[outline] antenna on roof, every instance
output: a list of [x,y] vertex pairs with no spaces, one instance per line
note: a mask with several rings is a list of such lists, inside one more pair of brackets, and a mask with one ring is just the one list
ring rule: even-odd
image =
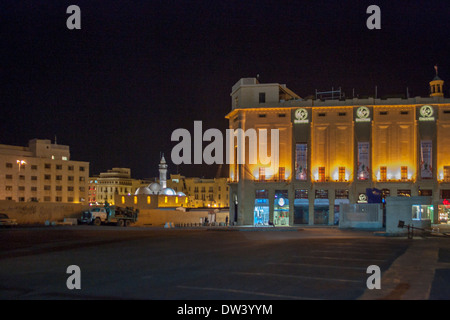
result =
[[434,67],[436,72],[436,76],[438,76],[438,68],[437,63]]

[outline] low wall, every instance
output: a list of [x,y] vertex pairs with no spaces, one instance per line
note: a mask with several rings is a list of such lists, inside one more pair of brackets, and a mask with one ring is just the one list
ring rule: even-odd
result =
[[381,204],[340,204],[340,213],[339,228],[348,228],[371,229],[381,229],[383,226],[383,213],[382,209]]
[[20,202],[1,200],[0,203],[0,212],[7,214],[11,219],[16,219],[19,224],[43,224],[47,221],[62,221],[66,218],[79,218],[84,210],[88,210],[89,206],[81,204],[67,203],[52,203],[30,202]]
[[407,233],[407,228],[398,228],[399,221],[404,221],[405,226],[410,225],[417,228],[431,228],[431,220],[412,220],[412,205],[431,205],[431,197],[419,196],[417,197],[386,197],[386,233],[395,234]]
[[[164,226],[166,222],[171,222],[174,224],[199,224],[201,219],[208,217],[208,211],[202,211],[196,210],[188,211],[184,212],[176,210],[144,209],[140,210],[137,223],[134,225],[139,226],[154,226],[159,227]],[[229,211],[220,211],[215,214],[216,223],[225,223],[226,219],[229,215]]]

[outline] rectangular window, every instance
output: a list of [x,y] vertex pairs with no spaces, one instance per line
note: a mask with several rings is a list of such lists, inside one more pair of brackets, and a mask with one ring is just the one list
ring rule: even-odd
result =
[[51,186],[49,185],[44,185],[44,190],[46,191],[50,191],[51,190]]
[[408,179],[408,167],[406,166],[402,166],[401,169],[401,180],[403,181],[407,181]]
[[51,169],[51,164],[47,163],[45,163],[44,166],[45,169]]
[[433,217],[434,209],[432,205],[413,205],[412,208],[412,220],[433,220]]
[[369,172],[370,164],[370,156],[369,158],[370,143],[368,142],[358,142],[358,156],[357,160],[358,162],[358,166],[357,179],[360,181],[368,180],[370,176],[370,170]]
[[444,171],[443,169],[444,173],[443,171],[444,174],[444,177],[443,177],[446,182],[450,181],[450,166],[444,166]]
[[37,170],[38,169],[37,165],[31,165],[31,170]]
[[56,178],[57,181],[61,181],[62,179],[62,175],[57,175]]
[[328,199],[328,190],[327,190],[320,189],[315,191],[315,198],[318,199]]
[[37,181],[37,176],[31,176],[31,180],[33,181]]
[[56,187],[56,191],[62,191],[62,186],[56,186],[55,189]]
[[279,167],[279,178],[278,176],[279,181],[285,181],[285,167]]
[[419,196],[432,196],[432,190],[419,190]]
[[420,142],[420,174],[422,179],[432,179],[433,177],[432,166],[432,141],[430,140],[424,140]]
[[387,168],[386,166],[382,166],[381,168],[380,166],[380,181],[386,181],[387,179]]
[[58,197],[58,195],[55,199],[56,202],[62,202],[62,197]]
[[397,196],[402,197],[411,197],[411,190],[399,190],[401,189],[397,190]]
[[345,171],[346,173],[345,167],[339,167],[339,172],[338,177],[340,182],[346,181],[345,180]]
[[262,93],[259,93],[259,103],[265,103],[266,101],[266,95],[263,91]]
[[11,186],[5,186],[5,190],[8,191],[12,191],[13,189],[13,187]]
[[343,189],[337,189],[335,192],[335,199],[349,199],[349,190]]
[[318,170],[318,181],[323,182],[325,181],[325,167],[319,167]]
[[265,169],[264,167],[260,167],[259,170],[259,180],[260,182],[264,182],[266,180],[265,175]]
[[13,164],[11,163],[6,163],[6,168],[13,168]]
[[45,196],[44,199],[45,202],[50,202],[51,201],[51,197],[47,196]]
[[308,164],[307,166],[308,161],[307,156],[307,144],[296,144],[295,165],[295,175],[297,180],[306,181],[307,179],[307,172]]
[[25,187],[23,186],[19,186],[18,189],[20,191],[25,191]]
[[56,165],[56,170],[62,170],[62,165]]
[[44,179],[47,180],[51,180],[51,175],[44,175]]
[[9,180],[13,178],[12,175],[5,175],[5,179],[8,179]]

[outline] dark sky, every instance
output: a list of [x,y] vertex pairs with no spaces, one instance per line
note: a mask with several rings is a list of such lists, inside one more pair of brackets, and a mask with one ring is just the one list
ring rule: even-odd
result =
[[[340,87],[349,97],[354,87],[356,94],[371,95],[377,85],[379,96],[409,92],[411,96],[427,96],[428,83],[434,76],[434,65],[438,63],[440,77],[450,82],[450,5],[448,0],[412,1],[270,1],[225,0],[179,1],[162,0],[136,1],[109,0],[32,1],[2,0],[0,4],[1,64],[1,84],[0,143],[25,146],[33,138],[54,139],[56,134],[58,143],[71,146],[72,160],[90,161],[91,175],[115,167],[130,167],[134,178],[148,178],[156,176],[160,152],[164,152],[169,162],[169,174],[177,170],[170,162],[170,153],[175,143],[170,138],[175,128],[185,128],[192,132],[194,119],[203,121],[203,129],[218,128],[224,132],[228,124],[224,117],[231,109],[230,89],[241,77],[254,77],[259,73],[261,82],[282,82],[302,97],[313,94],[316,89],[324,91]],[[182,166],[178,170],[186,176],[215,177],[217,166]],[[81,30],[66,29],[67,7],[73,3],[81,8]],[[373,3],[381,7],[381,30],[367,30],[367,7]]]

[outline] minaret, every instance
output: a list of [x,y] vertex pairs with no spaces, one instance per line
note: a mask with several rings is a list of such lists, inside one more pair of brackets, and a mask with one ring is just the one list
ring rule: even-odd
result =
[[436,74],[435,78],[430,82],[430,97],[444,97],[443,87],[444,83],[444,82],[438,75],[438,66],[435,66]]
[[162,154],[162,158],[161,158],[159,166],[160,180],[160,184],[162,189],[165,189],[167,186],[167,168],[168,166],[164,157],[164,154]]

